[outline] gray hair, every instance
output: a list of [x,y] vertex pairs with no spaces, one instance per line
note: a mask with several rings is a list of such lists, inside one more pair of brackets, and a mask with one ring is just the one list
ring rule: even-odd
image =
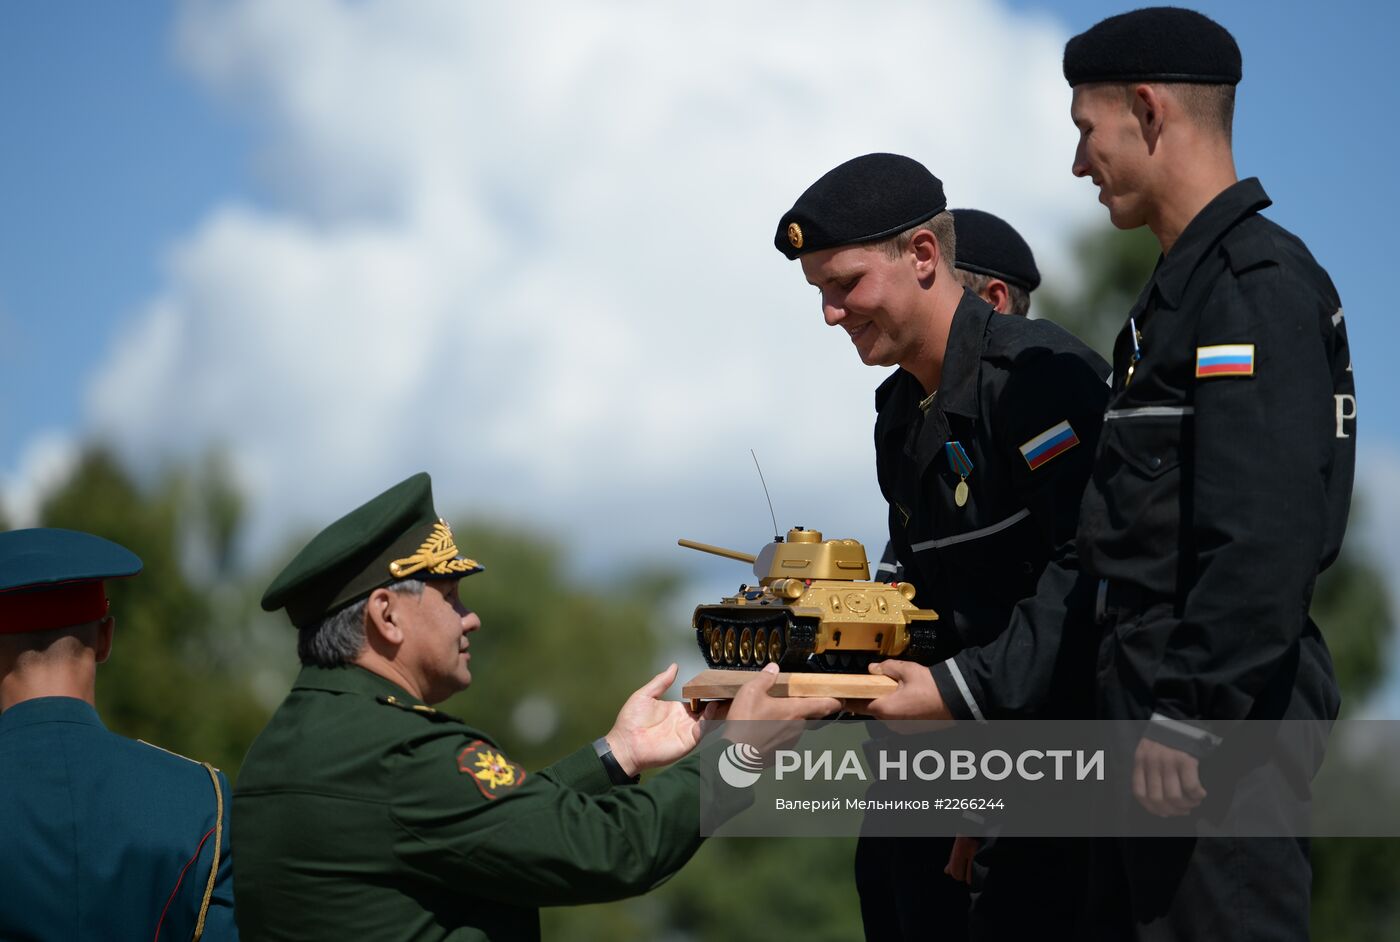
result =
[[[298,655],[303,666],[338,667],[352,663],[366,645],[365,620],[368,597],[333,612],[316,625],[301,627],[298,632]],[[426,582],[417,579],[404,579],[385,586],[391,592],[421,597]]]
[[[1003,279],[997,279],[1006,284],[1008,291],[1008,307],[1007,314],[1024,316],[1029,313],[1030,301],[1030,291]],[[954,272],[958,279],[967,289],[980,296],[995,276],[958,269]]]

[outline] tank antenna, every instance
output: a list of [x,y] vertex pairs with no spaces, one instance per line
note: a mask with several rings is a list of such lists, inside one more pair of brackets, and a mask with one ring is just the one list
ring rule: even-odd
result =
[[755,453],[752,448],[750,451],[761,481],[765,496],[769,506],[775,533],[774,542],[781,542],[782,538],[778,531],[778,526],[776,522],[776,518],[771,501],[761,469]]

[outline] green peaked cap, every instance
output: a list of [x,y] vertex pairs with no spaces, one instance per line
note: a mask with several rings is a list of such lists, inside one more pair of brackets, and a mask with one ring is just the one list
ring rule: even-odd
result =
[[397,484],[325,528],[307,544],[273,581],[260,602],[265,611],[285,608],[293,624],[300,628],[315,624],[337,610],[364,598],[376,589],[404,579],[457,579],[482,571],[483,566],[460,555],[449,527],[434,511],[430,476],[422,471]]

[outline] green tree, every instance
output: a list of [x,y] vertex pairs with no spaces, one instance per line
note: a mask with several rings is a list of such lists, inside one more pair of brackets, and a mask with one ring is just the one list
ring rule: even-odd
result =
[[[108,590],[117,622],[113,656],[98,672],[97,705],[107,725],[115,731],[215,764],[234,775],[249,742],[264,723],[269,712],[253,693],[242,645],[246,604],[240,591],[227,587],[217,561],[227,558],[227,548],[208,544],[209,529],[200,526],[208,501],[229,501],[220,480],[181,470],[169,472],[148,489],[142,489],[109,452],[97,446],[84,452],[70,478],[43,503],[40,512],[41,525],[86,530],[124,544],[144,560],[144,570],[137,578],[109,582]],[[191,573],[202,569],[204,578],[196,582]]]
[[1107,359],[1111,359],[1113,343],[1153,269],[1160,254],[1158,243],[1147,228],[1124,231],[1110,228],[1085,231],[1073,241],[1073,253],[1077,270],[1077,284],[1073,287],[1046,285],[1034,294],[1033,308],[1036,313],[1064,326]]

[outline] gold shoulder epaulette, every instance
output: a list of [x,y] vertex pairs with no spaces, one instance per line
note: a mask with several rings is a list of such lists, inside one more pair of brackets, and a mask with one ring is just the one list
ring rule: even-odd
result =
[[452,716],[425,705],[405,702],[394,696],[375,697],[377,702],[394,707],[407,712],[417,713],[435,721],[448,722],[461,722],[458,718]]

